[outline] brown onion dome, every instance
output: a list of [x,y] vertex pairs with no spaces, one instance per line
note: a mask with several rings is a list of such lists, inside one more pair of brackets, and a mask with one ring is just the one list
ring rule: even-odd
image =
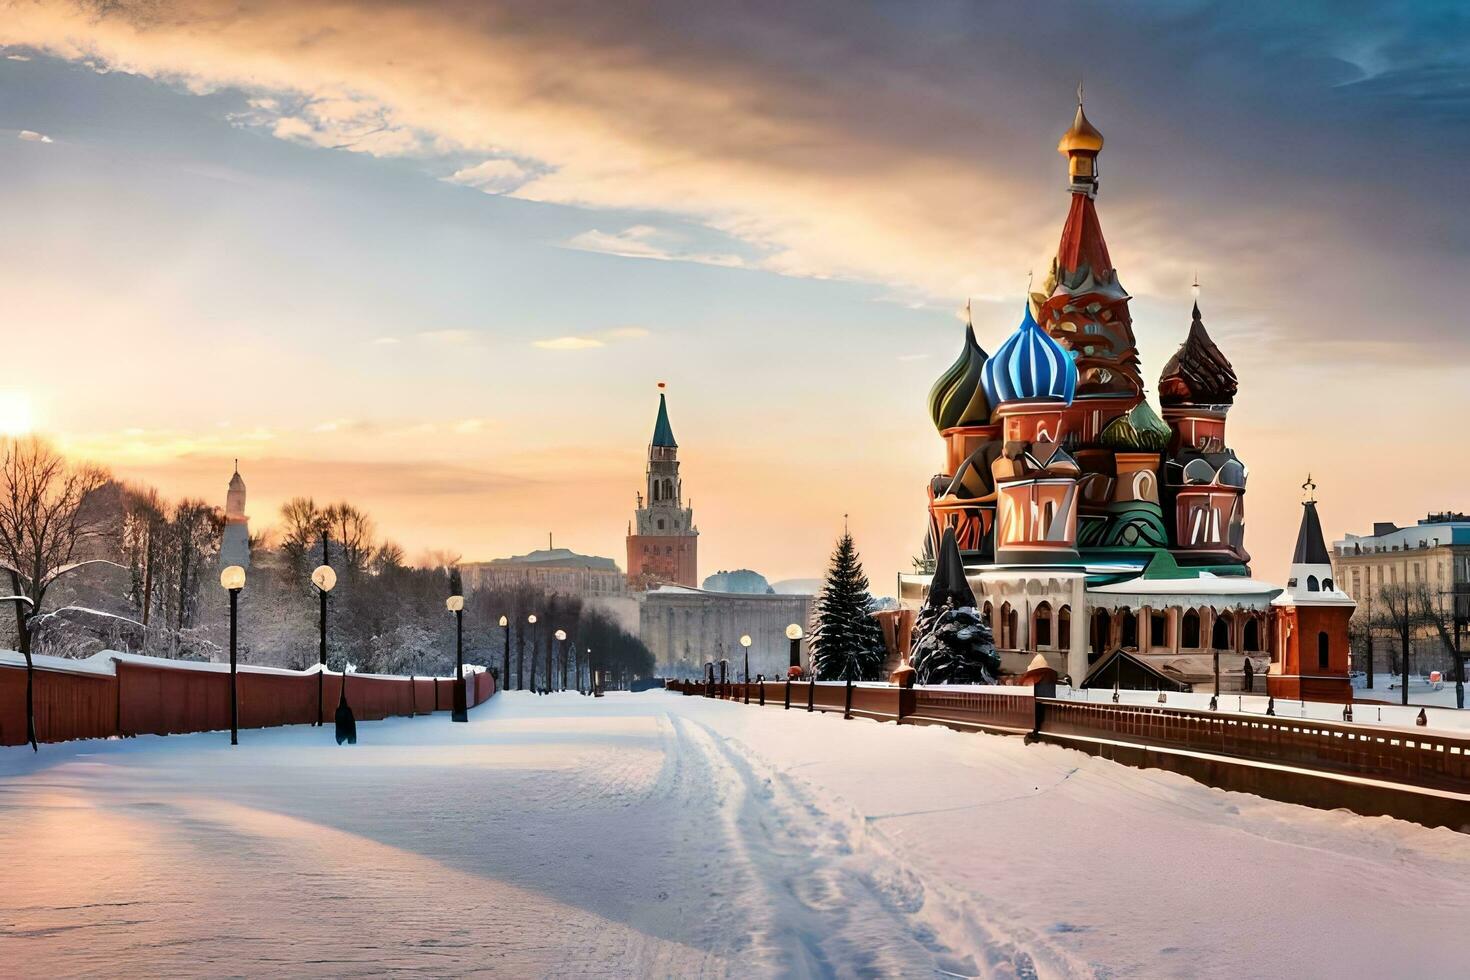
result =
[[967,323],[963,349],[958,358],[935,383],[929,395],[929,408],[932,420],[939,431],[956,427],[986,425],[990,422],[991,408],[982,381],[983,369],[988,356],[976,340],[972,324]]
[[1126,452],[1162,452],[1168,445],[1172,434],[1169,426],[1159,418],[1147,401],[1143,400],[1127,413],[1111,421],[1099,434],[1098,440],[1101,445]]
[[1187,404],[1210,405],[1230,405],[1238,389],[1238,382],[1230,362],[1210,338],[1203,324],[1197,302],[1193,309],[1193,319],[1186,339],[1164,367],[1159,384],[1160,403],[1164,406]]

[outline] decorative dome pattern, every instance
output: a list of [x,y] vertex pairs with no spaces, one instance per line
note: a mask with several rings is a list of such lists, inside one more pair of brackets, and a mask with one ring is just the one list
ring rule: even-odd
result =
[[1111,421],[1099,434],[1099,443],[1107,447],[1128,452],[1162,452],[1168,445],[1172,434],[1168,425],[1161,420],[1146,400],[1139,402],[1131,411]]
[[1230,362],[1214,343],[1206,331],[1196,302],[1189,332],[1184,342],[1164,367],[1159,384],[1160,403],[1165,406],[1185,404],[1208,405],[1229,405],[1238,391],[1238,382]]
[[1017,329],[984,364],[982,379],[986,395],[994,408],[1005,402],[1028,400],[1054,400],[1070,406],[1075,394],[1078,378],[1078,372],[1071,353],[1039,327],[1027,302],[1023,318]]
[[988,354],[977,344],[972,325],[967,323],[963,350],[958,358],[935,383],[929,395],[929,408],[932,420],[939,432],[956,427],[986,425],[990,420],[991,407],[982,383],[982,373]]

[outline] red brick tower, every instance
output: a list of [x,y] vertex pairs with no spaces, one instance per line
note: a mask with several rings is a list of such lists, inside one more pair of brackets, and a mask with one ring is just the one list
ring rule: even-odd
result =
[[1336,585],[1312,492],[1316,489],[1309,476],[1304,488],[1308,491],[1286,590],[1273,601],[1272,620],[1274,656],[1267,679],[1268,692],[1276,698],[1342,702],[1352,701],[1352,690],[1349,678],[1349,642],[1348,625],[1356,603]]
[[648,448],[645,494],[638,495],[637,509],[627,537],[627,557],[628,579],[631,588],[643,591],[665,584],[698,587],[697,556],[698,531],[693,522],[692,507],[683,506],[677,446],[668,417],[665,395],[661,390],[654,434]]

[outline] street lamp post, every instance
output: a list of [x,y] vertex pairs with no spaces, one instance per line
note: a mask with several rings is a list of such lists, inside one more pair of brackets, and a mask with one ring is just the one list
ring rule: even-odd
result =
[[319,728],[324,725],[324,677],[327,661],[327,638],[328,594],[334,587],[337,580],[335,571],[329,566],[327,534],[323,534],[322,542],[323,554],[323,563],[312,572],[311,581],[318,588],[320,601],[318,695],[317,701],[318,713],[316,724]]
[[752,638],[747,634],[743,634],[738,641],[743,649],[744,665],[743,680],[743,689],[744,703],[749,705],[749,691],[748,689],[750,681],[749,664],[749,650],[752,643]]
[[502,675],[500,685],[501,690],[509,689],[510,667],[510,660],[509,653],[510,637],[509,620],[507,616],[503,615],[499,619],[499,624],[503,631],[503,654]]
[[789,667],[800,669],[800,643],[804,635],[802,627],[798,624],[792,623],[785,629],[785,634],[790,642],[789,653]]
[[[565,664],[566,651],[565,642],[568,634],[562,629],[557,629],[553,634],[555,642],[557,660],[560,667],[560,686],[563,691],[565,687],[566,662]],[[553,686],[552,677],[548,676],[548,687]]]
[[459,584],[455,582],[451,587],[455,593],[446,598],[446,608],[456,616],[456,675],[454,680],[452,718],[453,722],[467,722],[467,695],[463,671],[463,620],[464,598],[454,586]]
[[237,649],[237,625],[238,595],[245,585],[246,579],[245,569],[238,565],[231,565],[222,570],[220,578],[221,586],[229,592],[230,600],[230,631],[229,638],[230,660],[230,693],[231,745],[238,745]]

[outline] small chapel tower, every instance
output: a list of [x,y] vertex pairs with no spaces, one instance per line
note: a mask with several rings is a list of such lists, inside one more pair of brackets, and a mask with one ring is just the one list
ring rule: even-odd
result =
[[653,436],[648,448],[645,492],[638,495],[634,521],[630,525],[627,538],[628,578],[631,588],[646,590],[662,584],[675,584],[693,588],[698,586],[697,557],[697,529],[693,524],[692,509],[683,504],[677,445],[669,419],[663,383],[659,383],[659,405]]
[[247,568],[250,564],[248,518],[245,511],[246,503],[246,487],[238,469],[238,460],[236,460],[235,471],[228,485],[225,515],[225,524],[222,535],[220,562],[222,568],[236,565]]
[[1349,678],[1349,624],[1356,602],[1337,586],[1316,508],[1315,485],[1308,475],[1302,518],[1286,589],[1272,602],[1276,650],[1267,680],[1268,692],[1276,698],[1342,702],[1352,701],[1352,690]]

